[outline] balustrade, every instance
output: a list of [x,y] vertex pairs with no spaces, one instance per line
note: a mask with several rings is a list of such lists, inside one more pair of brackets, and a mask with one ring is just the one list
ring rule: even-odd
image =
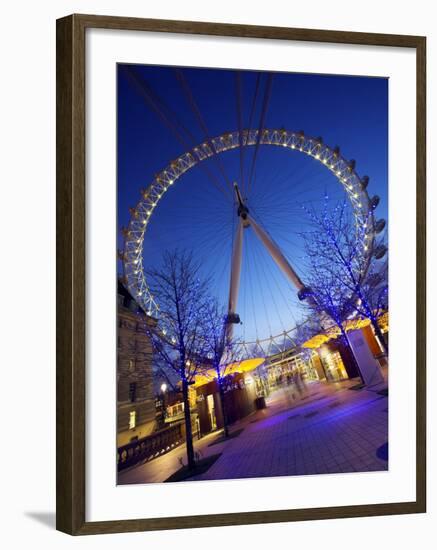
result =
[[140,462],[144,462],[152,460],[166,453],[184,442],[184,437],[182,429],[182,423],[178,423],[140,439],[119,447],[117,451],[117,465],[119,471],[134,465]]

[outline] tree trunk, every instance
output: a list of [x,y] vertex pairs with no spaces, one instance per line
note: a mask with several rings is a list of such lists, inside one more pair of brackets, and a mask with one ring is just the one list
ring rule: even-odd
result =
[[182,388],[184,407],[184,413],[185,425],[186,437],[187,465],[189,470],[193,470],[195,467],[195,462],[193,442],[191,420],[189,400],[188,391],[189,387],[187,381],[183,379],[182,384]]
[[219,393],[222,412],[223,420],[223,424],[224,436],[227,437],[229,436],[228,422],[226,408],[225,401],[225,397],[222,379],[218,379]]

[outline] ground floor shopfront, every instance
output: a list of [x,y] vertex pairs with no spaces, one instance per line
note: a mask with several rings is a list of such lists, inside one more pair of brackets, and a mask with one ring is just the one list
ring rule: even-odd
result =
[[[308,356],[308,360],[312,366],[312,371],[317,373],[317,379],[333,382],[361,376],[360,361],[358,355],[352,351],[350,343],[346,343],[342,337],[338,334],[333,337],[323,334],[314,337],[303,345]],[[371,325],[366,324],[357,328],[352,328],[352,333],[359,332],[362,339],[362,346],[366,348],[369,356],[380,369],[388,365],[388,359],[381,344],[377,339]],[[388,327],[385,323],[383,332],[385,340],[388,340]]]
[[[312,380],[319,381],[335,382],[361,376],[359,367],[349,345],[344,342],[339,334],[333,334],[321,334],[315,336],[298,348],[294,348],[267,358],[263,367],[270,392],[284,384],[289,384],[297,375],[308,381]],[[369,323],[354,324],[350,323],[349,328],[360,331],[371,355],[380,367],[387,367],[387,358]],[[385,338],[388,339],[388,325],[387,314],[381,320],[381,327]]]
[[[233,366],[230,373],[223,381],[224,402],[227,424],[231,425],[253,413],[263,405],[263,399],[280,387],[294,385],[299,389],[300,384],[315,381],[330,383],[362,377],[359,365],[350,347],[337,335],[318,335],[305,345],[265,359],[249,360]],[[224,420],[218,383],[216,379],[210,379],[196,386],[195,411],[193,416],[194,430],[200,437],[208,433],[223,428]],[[367,324],[362,326],[350,325],[350,328],[362,335],[363,345],[369,350],[369,354],[379,370],[387,365],[387,358],[376,338],[371,326]],[[384,326],[385,337],[388,338],[388,327],[387,322]]]
[[197,397],[196,401],[197,409],[198,429],[201,436],[212,431],[223,428],[224,424],[224,413],[226,416],[227,424],[230,425],[254,412],[260,405],[259,397],[263,397],[263,392],[260,388],[259,378],[256,374],[244,373],[237,373],[227,376],[223,379],[223,391],[224,411],[223,411],[218,382],[215,379],[197,388]]

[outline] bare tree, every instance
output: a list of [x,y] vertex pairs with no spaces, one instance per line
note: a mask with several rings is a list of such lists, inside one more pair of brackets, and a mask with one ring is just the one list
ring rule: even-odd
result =
[[[339,203],[332,209],[328,209],[328,201],[326,198],[323,211],[307,210],[312,224],[311,230],[301,234],[304,240],[308,278],[307,282],[315,302],[312,306],[319,310],[320,316],[327,315],[337,325],[346,343],[348,342],[343,322],[354,313],[363,318],[369,319],[378,340],[386,353],[388,353],[388,346],[378,323],[378,317],[387,301],[387,261],[381,265],[372,257],[370,261],[360,251],[359,246],[370,246],[366,240],[365,233],[348,214],[346,202]],[[383,256],[386,250],[383,235],[374,245],[374,250],[379,251],[378,255]],[[356,244],[359,239],[365,239],[364,245]]]
[[225,437],[229,437],[228,418],[226,407],[224,383],[226,375],[227,366],[232,363],[238,361],[240,354],[240,345],[237,340],[226,337],[226,320],[227,316],[224,309],[219,304],[217,300],[211,298],[206,308],[204,334],[207,354],[205,363],[211,363],[213,369],[215,373],[218,386],[223,419],[223,428]]
[[149,330],[156,359],[161,368],[170,374],[166,379],[170,382],[176,376],[180,383],[184,406],[184,413],[186,436],[187,464],[189,469],[194,469],[195,465],[189,397],[189,386],[194,383],[194,376],[203,368],[202,359],[206,353],[206,345],[203,333],[205,322],[206,307],[209,301],[208,288],[208,283],[200,278],[200,265],[195,262],[189,253],[175,251],[164,253],[162,268],[148,272],[148,280],[151,291],[156,300],[159,307],[159,317],[156,328]]
[[[388,309],[388,259],[387,257],[380,262],[372,264],[366,276],[363,281],[362,288],[363,286],[362,293],[366,298],[366,302],[370,309],[374,314],[374,318],[378,318],[382,313]],[[365,312],[361,311],[359,300],[358,300],[355,308],[361,315],[366,316]],[[381,334],[378,338],[384,338]]]
[[[307,283],[311,289],[313,300],[308,304],[304,304],[306,308],[317,312],[317,323],[314,325],[319,327],[318,332],[327,330],[333,325],[337,327],[340,333],[339,337],[342,344],[350,349],[350,357],[363,381],[359,367],[351,350],[344,323],[350,313],[350,293],[330,271],[327,273],[325,269],[320,269],[320,265],[315,256],[311,254],[310,259],[311,274],[307,279]],[[302,330],[299,335],[301,339],[305,332],[313,335],[314,331],[310,330],[306,331]]]

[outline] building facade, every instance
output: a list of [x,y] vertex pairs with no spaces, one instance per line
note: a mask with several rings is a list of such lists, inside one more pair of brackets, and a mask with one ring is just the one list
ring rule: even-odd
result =
[[156,322],[144,313],[123,285],[119,281],[117,297],[117,447],[121,446],[149,435],[154,431],[156,423],[156,411],[153,387],[152,355],[152,344],[146,330],[147,326],[153,326]]

